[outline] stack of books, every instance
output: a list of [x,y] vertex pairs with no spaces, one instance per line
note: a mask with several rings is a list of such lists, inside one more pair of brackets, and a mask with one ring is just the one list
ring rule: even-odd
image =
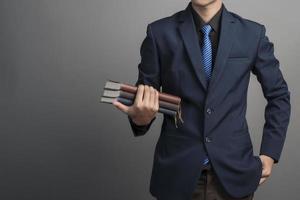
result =
[[[105,84],[102,97],[100,102],[113,104],[112,103],[114,99],[115,99],[125,105],[130,106],[134,103],[136,92],[137,94],[137,88],[136,86],[124,83],[117,82],[112,80],[108,80]],[[175,124],[177,128],[177,123],[179,119],[183,124],[183,120],[181,116],[181,98],[177,96],[161,92],[159,92],[159,108],[158,112],[169,115],[173,116],[174,118]]]

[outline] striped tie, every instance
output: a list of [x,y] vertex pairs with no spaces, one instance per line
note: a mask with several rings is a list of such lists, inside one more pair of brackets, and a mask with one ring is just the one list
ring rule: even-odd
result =
[[209,24],[205,25],[204,25],[201,30],[203,34],[202,52],[202,58],[203,64],[207,79],[208,81],[211,77],[212,65],[212,45],[210,40],[209,33],[211,32],[212,28]]
[[[206,25],[204,25],[201,30],[203,34],[202,51],[202,59],[204,70],[206,75],[207,81],[209,81],[211,77],[212,67],[212,46],[209,35],[212,29],[212,27],[208,24]],[[209,163],[209,160],[207,156],[206,157],[203,162],[203,165],[205,165]]]

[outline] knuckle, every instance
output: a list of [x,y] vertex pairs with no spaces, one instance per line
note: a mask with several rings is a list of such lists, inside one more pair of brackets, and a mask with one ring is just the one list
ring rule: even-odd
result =
[[135,107],[139,110],[141,109],[141,103],[136,103]]
[[147,112],[148,108],[148,104],[146,103],[144,103],[141,107],[142,110],[146,110]]
[[155,97],[156,92],[155,89],[152,89],[152,93]]
[[139,107],[141,110],[144,109],[145,105],[143,102],[139,104]]
[[152,106],[151,108],[151,112],[154,113],[155,111],[155,106]]
[[144,89],[144,85],[142,84],[140,84],[138,88],[140,89]]
[[147,109],[149,112],[153,112],[153,109],[151,105],[148,105]]
[[145,104],[144,106],[145,110],[150,110],[152,108],[148,105],[150,104]]

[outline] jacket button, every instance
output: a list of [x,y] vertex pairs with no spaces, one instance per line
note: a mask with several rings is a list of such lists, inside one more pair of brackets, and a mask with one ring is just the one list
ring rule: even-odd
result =
[[211,142],[211,139],[209,137],[205,137],[205,142],[207,143]]
[[212,113],[212,109],[211,108],[207,108],[206,112],[210,115]]

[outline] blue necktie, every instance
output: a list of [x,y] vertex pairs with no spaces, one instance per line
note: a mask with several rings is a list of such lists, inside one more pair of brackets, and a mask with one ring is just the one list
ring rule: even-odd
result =
[[206,25],[204,25],[201,30],[203,34],[202,51],[202,59],[204,68],[206,75],[207,80],[209,80],[211,78],[212,64],[212,46],[209,35],[212,29],[212,27],[208,24]]
[[[212,67],[212,46],[209,35],[212,29],[212,27],[209,24],[205,25],[204,25],[201,30],[203,34],[202,51],[202,60],[204,69],[206,76],[208,82],[211,77]],[[209,163],[209,160],[207,156],[206,157],[203,162],[203,165],[205,165]]]

